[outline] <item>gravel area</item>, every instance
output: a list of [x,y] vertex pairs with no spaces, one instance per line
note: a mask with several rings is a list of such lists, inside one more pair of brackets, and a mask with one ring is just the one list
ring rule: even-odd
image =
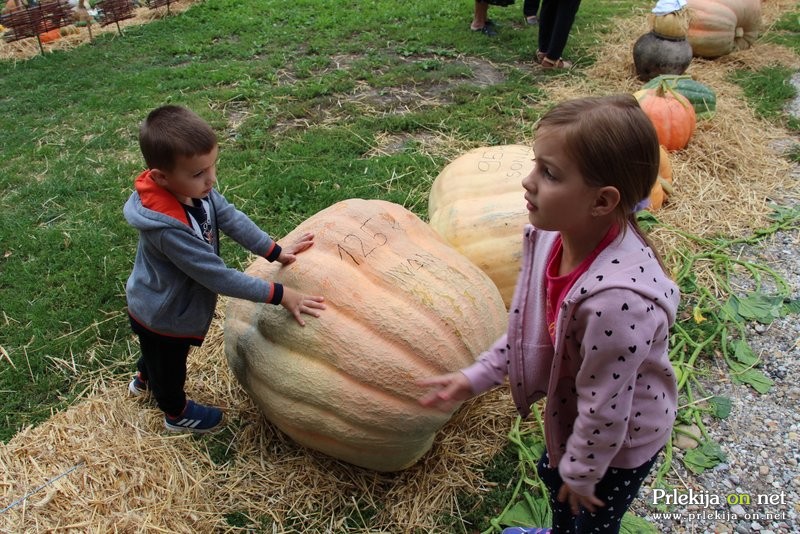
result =
[[[800,409],[800,386],[796,378],[800,375],[800,322],[796,313],[769,325],[753,324],[748,326],[748,344],[762,360],[761,369],[775,384],[767,394],[761,395],[751,388],[729,380],[724,361],[714,362],[710,374],[703,381],[709,394],[728,397],[732,402],[731,415],[723,420],[708,418],[704,423],[713,439],[719,443],[727,456],[727,461],[699,475],[687,472],[679,462],[674,462],[676,469],[667,476],[688,500],[666,505],[668,517],[663,516],[653,505],[655,494],[647,485],[631,510],[655,524],[661,533],[734,534],[781,534],[800,533]],[[765,263],[780,273],[793,289],[793,299],[800,298],[800,236],[798,232],[779,233],[755,247],[742,250],[743,257]],[[799,205],[798,187],[775,201],[783,205]],[[787,112],[800,118],[800,96],[787,107]],[[800,94],[800,72],[791,79]],[[782,146],[789,148],[797,143],[797,139],[788,139]],[[800,181],[800,166],[796,166],[791,175]],[[685,452],[675,448],[675,455],[680,458]],[[668,496],[658,495],[662,504]],[[750,289],[742,282],[742,290]]]

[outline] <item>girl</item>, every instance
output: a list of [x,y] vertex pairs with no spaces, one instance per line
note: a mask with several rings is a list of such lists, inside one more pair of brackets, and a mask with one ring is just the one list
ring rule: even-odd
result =
[[[419,400],[424,406],[447,410],[466,399],[501,384],[507,374],[516,408],[524,418],[533,402],[547,395],[544,411],[546,451],[538,465],[538,473],[549,489],[554,533],[617,532],[624,514],[669,437],[676,414],[677,387],[668,356],[669,329],[675,318],[679,297],[678,289],[665,273],[659,258],[635,222],[634,210],[637,203],[648,196],[658,174],[659,146],[654,128],[632,95],[567,100],[544,115],[535,128],[534,169],[522,181],[530,224],[524,229],[523,264],[511,305],[508,331],[474,364],[457,372],[420,380],[420,384],[433,388]],[[508,532],[550,532],[533,528]]]

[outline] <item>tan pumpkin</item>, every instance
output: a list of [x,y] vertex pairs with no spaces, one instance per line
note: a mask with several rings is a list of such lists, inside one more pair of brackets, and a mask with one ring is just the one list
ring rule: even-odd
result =
[[521,263],[521,244],[523,227],[528,221],[522,180],[532,169],[533,149],[523,145],[505,145],[473,149],[456,158],[442,170],[433,183],[429,197],[429,224],[449,243],[483,270],[498,287],[507,307],[510,303]]
[[648,207],[651,211],[655,211],[661,208],[667,198],[672,192],[672,167],[668,152],[664,146],[660,146],[660,156],[658,176],[656,182],[651,190],[650,197],[650,204]]
[[688,0],[687,5],[690,15],[687,36],[695,56],[711,58],[719,57],[735,51],[750,48],[755,42],[759,34],[761,23],[761,0]]
[[420,378],[457,370],[468,365],[505,331],[508,316],[496,287],[486,275],[446,243],[424,222],[401,206],[384,201],[354,199],[337,203],[305,221],[282,240],[289,243],[306,231],[315,233],[314,245],[286,267],[257,258],[246,273],[265,279],[277,281],[307,293],[323,295],[327,306],[318,319],[306,318],[306,326],[301,328],[283,307],[232,299],[228,305],[224,328],[226,357],[237,379],[271,422],[299,443],[355,465],[379,471],[397,471],[412,465],[431,448],[435,434],[452,415],[421,407],[416,400],[426,391],[415,383]]
[[689,24],[689,11],[685,7],[672,12],[661,14],[649,13],[647,17],[651,30],[657,35],[663,38],[674,39],[682,39],[686,38]]

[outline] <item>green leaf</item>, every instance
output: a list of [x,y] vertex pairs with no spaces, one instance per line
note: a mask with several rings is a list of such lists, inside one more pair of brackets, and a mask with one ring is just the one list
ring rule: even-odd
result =
[[704,441],[695,449],[687,451],[683,460],[686,467],[695,474],[699,474],[727,460],[727,457],[717,442],[709,441]]
[[781,316],[781,309],[783,305],[783,298],[778,296],[771,296],[758,292],[748,294],[742,298],[735,297],[738,301],[738,314],[746,320],[755,320],[763,324],[769,324],[775,319]]
[[694,422],[693,414],[693,410],[679,410],[676,419],[676,423],[690,424]]
[[734,356],[736,360],[749,367],[755,366],[759,360],[757,356],[755,355],[747,342],[743,340],[736,340],[731,343],[734,349]]
[[552,524],[552,519],[547,498],[543,496],[535,497],[524,491],[523,499],[516,503],[499,518],[499,523],[507,526],[544,527],[548,527]]
[[682,294],[686,295],[694,293],[697,289],[697,280],[696,276],[694,272],[688,272],[678,281],[680,288]]
[[503,525],[510,526],[529,526],[533,525],[533,515],[526,501],[523,500],[518,502],[510,508],[499,518],[499,522]]
[[719,314],[721,320],[728,321],[740,324],[744,322],[739,312],[739,307],[738,300],[735,296],[731,296],[722,307]]
[[[800,217],[800,208],[796,207],[774,205],[774,204],[769,207],[774,211],[770,215],[770,219],[780,222],[787,221],[791,221]],[[799,17],[797,21],[800,21]]]
[[713,409],[713,412],[716,417],[720,419],[725,419],[729,416],[731,412],[732,404],[731,399],[727,397],[718,396],[714,396],[708,399]]
[[791,300],[787,302],[784,302],[781,308],[781,316],[787,316],[787,315],[800,313],[800,299],[794,299],[796,300]]
[[740,383],[748,384],[761,394],[766,394],[771,388],[774,382],[760,371],[752,368],[739,373],[737,372],[732,375],[733,380]]
[[647,210],[642,210],[636,213],[636,218],[640,228],[646,232],[650,231],[661,222],[655,217],[653,213]]
[[633,513],[626,512],[621,520],[620,534],[658,534],[658,530],[653,525],[643,518],[632,514]]

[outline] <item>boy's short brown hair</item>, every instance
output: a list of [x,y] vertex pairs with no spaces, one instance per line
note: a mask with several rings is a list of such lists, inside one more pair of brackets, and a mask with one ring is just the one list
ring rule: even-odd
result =
[[169,171],[173,169],[178,156],[190,157],[210,153],[217,144],[217,137],[211,126],[195,113],[184,107],[172,105],[166,105],[151,111],[139,127],[139,142],[141,151],[148,168]]

